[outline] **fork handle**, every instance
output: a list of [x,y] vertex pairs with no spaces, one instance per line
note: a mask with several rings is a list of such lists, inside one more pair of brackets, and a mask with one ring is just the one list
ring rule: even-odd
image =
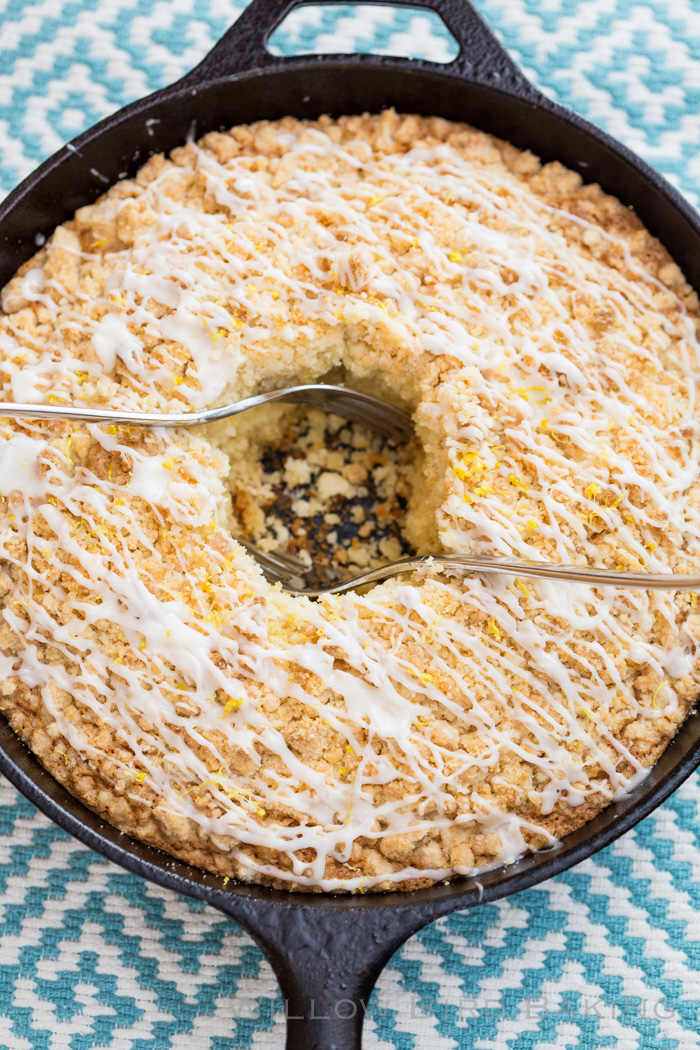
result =
[[0,420],[4,417],[15,417],[50,420],[56,419],[78,421],[89,423],[107,423],[154,427],[195,426],[229,418],[269,402],[280,401],[321,408],[349,419],[364,423],[389,436],[407,436],[413,432],[413,425],[409,416],[397,408],[371,396],[339,385],[319,383],[309,383],[279,389],[248,397],[228,405],[194,412],[163,413],[114,410],[101,407],[83,408],[71,405],[45,405],[16,402],[0,402]]
[[700,590],[700,574],[663,574],[601,569],[592,567],[499,558],[486,555],[438,555],[406,558],[358,575],[342,584],[316,590],[297,585],[288,578],[282,586],[291,593],[301,593],[309,597],[318,597],[324,594],[338,594],[367,584],[380,582],[408,572],[434,567],[474,572],[561,581],[579,582],[597,586],[611,586],[658,590]]

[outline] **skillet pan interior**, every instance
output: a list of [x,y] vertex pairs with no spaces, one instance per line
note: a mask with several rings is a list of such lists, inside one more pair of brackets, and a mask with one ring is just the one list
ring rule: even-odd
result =
[[[108,117],[51,158],[17,188],[0,206],[0,287],[34,251],[40,240],[119,178],[135,173],[151,153],[170,150],[190,136],[263,118],[336,116],[387,107],[462,120],[535,152],[545,160],[557,159],[633,207],[649,230],[661,239],[695,287],[700,289],[700,222],[695,212],[661,176],[604,133],[544,97],[530,85],[465,0],[409,0],[413,6],[436,10],[460,44],[459,57],[447,65],[372,56],[272,58],[263,45],[297,0],[255,0],[197,69],[175,84]],[[655,808],[700,764],[700,714],[693,712],[647,777],[628,794],[550,850],[538,852],[477,879],[459,879],[421,891],[364,897],[296,896],[258,886],[230,884],[126,837],[83,806],[50,776],[4,722],[0,721],[0,770],[44,812],[77,838],[127,869],[209,903],[235,918],[251,932],[268,956],[280,980],[288,1014],[288,1048],[359,1048],[363,1010],[382,966],[409,935],[439,916],[516,892],[568,868],[614,840]]]

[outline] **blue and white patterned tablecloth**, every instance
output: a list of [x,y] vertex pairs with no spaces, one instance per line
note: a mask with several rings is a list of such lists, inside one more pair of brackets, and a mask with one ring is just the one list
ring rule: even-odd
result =
[[[668,803],[613,847],[556,879],[516,897],[441,921],[414,937],[391,961],[370,1003],[364,1050],[476,1048],[480,1050],[601,1050],[686,1050],[700,1046],[700,784],[695,775]],[[272,972],[249,937],[216,912],[126,874],[72,840],[18,795],[7,782],[0,782],[0,1048],[6,1050],[271,1050],[283,1046],[282,1005]],[[238,0],[0,0],[0,189],[6,191],[63,142],[119,106],[174,79],[198,60],[246,4]],[[479,8],[527,72],[543,89],[602,125],[657,166],[697,204],[700,181],[700,0],[477,0]],[[445,60],[452,54],[449,36],[425,13],[349,7],[299,11],[274,39],[281,52],[363,49]]]

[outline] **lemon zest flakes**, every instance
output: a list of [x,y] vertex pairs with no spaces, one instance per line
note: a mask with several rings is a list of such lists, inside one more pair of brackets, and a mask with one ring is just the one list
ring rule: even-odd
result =
[[469,480],[484,472],[487,468],[487,463],[478,452],[463,452],[461,458],[465,467],[457,467],[454,471],[455,475],[461,480]]
[[494,618],[489,618],[487,625],[488,629],[495,639],[496,641],[500,641],[501,637],[501,631],[499,626]]
[[243,702],[241,698],[237,698],[229,697],[225,706],[224,711],[224,715],[228,715],[231,711],[240,707]]
[[460,263],[463,257],[461,252],[454,250],[449,253],[448,256],[449,261],[453,263]]
[[251,808],[261,817],[266,815],[266,810],[262,808],[247,789],[239,788],[232,784],[226,783],[223,779],[223,772],[224,768],[222,765],[215,775],[210,779],[195,786],[192,790],[197,790],[209,786],[216,786],[232,801],[239,801]]
[[652,707],[656,709],[662,706],[661,704],[657,705],[656,700],[658,695],[663,688],[669,684],[667,679],[663,679],[656,688],[652,696]]
[[[531,392],[539,392],[547,394],[546,388],[539,386],[528,386],[511,389],[508,394],[508,397],[519,396],[528,403],[530,399],[528,395]],[[541,399],[540,403],[545,404],[551,401],[551,397],[546,397]]]
[[523,479],[518,477],[516,474],[513,473],[508,475],[508,479],[509,483],[516,487],[521,489],[524,491],[528,491],[530,485]]
[[586,497],[590,499],[594,498],[601,491],[601,487],[598,483],[594,482],[587,487],[585,493]]

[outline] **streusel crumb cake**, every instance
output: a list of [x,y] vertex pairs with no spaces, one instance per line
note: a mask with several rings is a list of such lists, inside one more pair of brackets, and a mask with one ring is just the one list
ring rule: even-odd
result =
[[[2,711],[52,774],[117,828],[214,873],[287,888],[357,891],[415,887],[509,862],[586,822],[648,769],[675,733],[698,692],[700,619],[693,594],[426,572],[338,598],[310,602],[271,587],[232,534],[231,480],[252,434],[231,424],[193,431],[5,420],[0,421]],[[62,226],[4,289],[0,325],[0,375],[3,399],[163,410],[210,406],[343,369],[346,381],[405,406],[413,413],[422,450],[414,458],[404,534],[418,552],[466,551],[660,572],[700,572],[700,479],[696,398],[700,366],[697,299],[678,268],[630,210],[575,174],[464,125],[386,112],[379,116],[262,123],[213,134],[149,162]]]

